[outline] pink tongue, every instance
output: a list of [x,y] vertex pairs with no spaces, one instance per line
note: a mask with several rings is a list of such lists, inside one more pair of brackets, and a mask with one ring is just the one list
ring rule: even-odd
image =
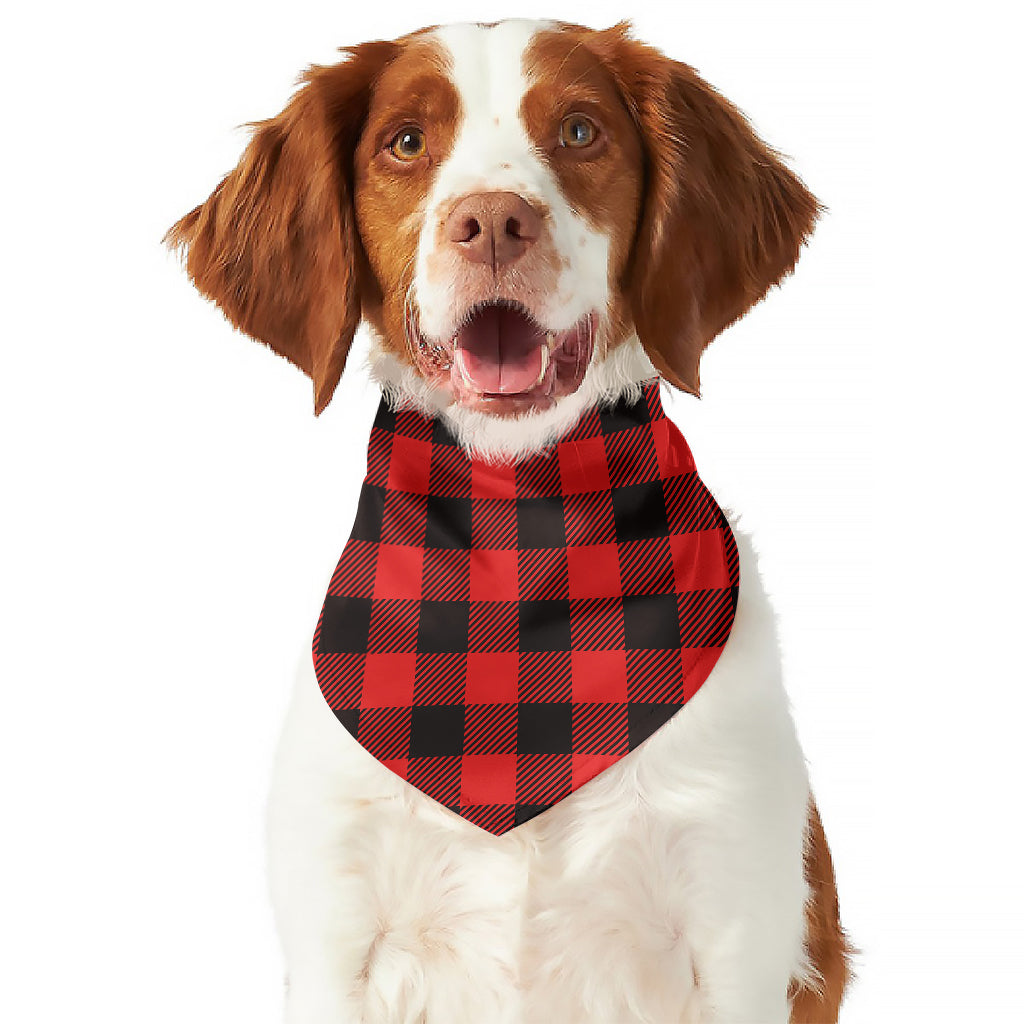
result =
[[542,350],[546,335],[522,313],[505,306],[492,305],[482,308],[456,335],[457,357],[461,357],[464,376],[480,392],[494,394],[514,394],[527,391],[536,384],[543,366]]

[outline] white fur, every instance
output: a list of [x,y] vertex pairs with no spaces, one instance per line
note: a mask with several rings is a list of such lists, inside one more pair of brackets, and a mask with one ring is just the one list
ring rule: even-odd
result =
[[[498,838],[443,808],[383,767],[342,728],[321,695],[309,653],[304,656],[276,763],[270,807],[270,865],[273,897],[289,969],[288,1024],[512,1024],[516,1022],[688,1022],[698,1024],[785,1024],[790,980],[806,982],[803,851],[809,793],[806,773],[782,685],[775,626],[749,540],[737,531],[742,582],[734,628],[720,660],[694,699],[648,741],[552,809]],[[518,122],[518,102],[524,88],[519,57],[536,25],[516,21],[495,27],[459,26],[437,32],[449,51],[468,117],[449,163],[440,170],[430,201],[424,238],[432,238],[438,201],[483,184],[539,195],[556,213],[562,240],[586,235],[590,252],[563,277],[551,315],[569,318],[607,303],[607,242],[568,208]],[[452,407],[450,395],[373,346],[372,371],[394,401],[445,417],[466,447],[494,459],[517,459],[538,451],[568,429],[593,404],[632,394],[655,373],[635,338],[607,356],[600,347],[580,389],[547,412],[505,421]],[[427,329],[444,328],[445,284],[428,280],[425,244],[420,253],[417,291]]]

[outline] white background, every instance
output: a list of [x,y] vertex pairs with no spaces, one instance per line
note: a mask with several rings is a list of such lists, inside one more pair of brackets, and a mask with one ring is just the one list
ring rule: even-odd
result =
[[375,396],[356,357],[328,413],[314,421],[309,381],[236,333],[194,293],[159,238],[234,165],[246,135],[234,126],[277,112],[306,63],[332,61],[335,47],[442,21],[542,14],[604,26],[629,15],[638,35],[693,65],[743,108],[830,208],[792,280],[715,344],[704,362],[705,399],[671,403],[707,480],[754,531],[781,620],[790,693],[837,865],[845,919],[863,953],[844,1022],[1024,1020],[1020,799],[1019,515],[1021,346],[1020,79],[1011,78],[1016,32],[983,3],[892,8],[862,3],[728,2],[352,3],[175,2],[24,5],[5,14],[2,58],[0,480],[0,574],[1,1018],[13,1022],[271,1022],[280,1019],[281,966],[264,887],[263,797],[287,691],[351,521]]

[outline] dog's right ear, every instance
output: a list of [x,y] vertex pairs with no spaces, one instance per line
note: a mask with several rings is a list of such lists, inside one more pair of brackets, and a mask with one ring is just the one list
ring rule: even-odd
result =
[[259,123],[237,167],[227,175],[206,202],[178,221],[167,233],[165,243],[185,253],[188,274],[200,292],[217,303],[235,327],[266,344],[304,371],[313,381],[317,415],[327,406],[340,378],[361,315],[357,265],[358,245],[352,194],[352,155],[364,123],[375,78],[400,48],[393,42],[371,42],[345,50],[349,58],[338,65],[313,67],[302,76],[302,86],[279,116]]

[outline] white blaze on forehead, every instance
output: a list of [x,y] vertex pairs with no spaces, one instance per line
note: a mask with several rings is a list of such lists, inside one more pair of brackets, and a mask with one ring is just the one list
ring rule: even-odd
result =
[[549,212],[552,239],[562,264],[558,277],[534,311],[549,330],[565,331],[590,311],[605,312],[609,296],[608,265],[610,238],[573,211],[559,189],[557,180],[526,131],[519,111],[529,83],[524,70],[524,53],[537,32],[555,29],[553,22],[514,20],[491,25],[461,24],[439,28],[432,33],[449,58],[449,73],[460,98],[462,117],[452,151],[440,165],[428,197],[418,250],[415,280],[421,331],[432,337],[449,337],[455,327],[457,283],[449,272],[431,270],[430,256],[437,242],[439,212],[464,195],[482,191],[512,191],[541,204]]

